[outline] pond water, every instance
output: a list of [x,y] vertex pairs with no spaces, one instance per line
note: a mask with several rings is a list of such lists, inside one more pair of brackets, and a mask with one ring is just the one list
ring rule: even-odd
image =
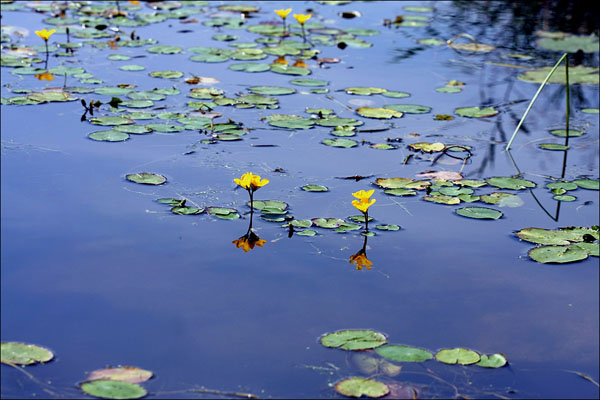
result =
[[[388,398],[418,397],[541,398],[598,398],[599,355],[598,258],[591,255],[582,261],[560,264],[535,262],[527,253],[537,244],[519,240],[514,233],[524,228],[590,227],[598,224],[598,51],[554,50],[542,46],[545,31],[578,35],[598,34],[598,18],[573,2],[341,2],[253,2],[259,12],[226,11],[218,7],[241,2],[118,2],[126,16],[116,16],[115,2],[71,2],[60,23],[60,2],[2,2],[1,342],[26,342],[49,348],[56,356],[50,363],[24,368],[35,380],[10,365],[2,365],[2,398],[85,397],[77,386],[93,370],[121,364],[151,370],[155,377],[141,384],[153,398],[238,397],[244,393],[267,398],[343,398],[332,387],[341,379],[354,376],[377,379],[393,389]],[[155,117],[160,113],[203,114],[188,102],[249,94],[249,86],[294,87],[296,94],[266,96],[277,99],[279,108],[211,105],[215,124],[233,121],[248,129],[237,141],[211,140],[210,127],[132,135],[124,142],[93,141],[88,134],[112,128],[90,123],[93,118],[143,111],[153,114],[153,120],[135,119],[136,125],[183,122]],[[245,62],[273,64],[279,55],[267,54],[265,59],[192,62],[194,46],[229,49],[237,43],[258,43],[257,49],[279,44],[255,42],[261,38],[278,38],[246,30],[265,22],[281,27],[274,10],[293,7],[293,13],[312,13],[305,30],[316,55],[285,56],[288,67],[300,60],[310,75],[234,71],[229,66]],[[500,368],[444,364],[435,360],[395,363],[403,368],[395,377],[359,366],[362,355],[382,359],[375,353],[326,348],[318,341],[323,334],[346,329],[369,329],[385,334],[388,342],[436,351],[461,346],[485,354],[502,353],[509,364]],[[352,192],[374,189],[369,238],[360,229],[342,232],[313,226],[316,236],[289,235],[287,222],[268,222],[254,211],[252,229],[265,243],[246,252],[232,243],[247,233],[250,222],[247,192],[232,181],[249,171],[271,181],[255,193],[255,199],[283,201],[294,219],[339,218],[361,215],[352,205]],[[537,185],[531,189],[473,188],[473,195],[508,192],[510,201],[491,204],[480,201],[450,205],[424,201],[425,187],[412,196],[393,196],[374,184],[377,178],[418,178],[418,173],[448,171],[471,180],[518,176]],[[569,151],[543,150],[540,143],[564,144],[565,140],[548,132],[566,127],[565,84],[551,83],[544,88],[507,154],[505,146],[540,85],[517,77],[537,67],[552,66],[568,51],[570,64],[596,68],[594,84],[570,84],[570,127],[585,134],[569,138]],[[360,120],[351,149],[323,145],[335,128],[310,123],[311,129],[287,129],[267,124],[274,113],[310,117],[305,108],[331,109],[341,118]],[[179,89],[145,109],[109,106],[112,97],[128,100],[127,94],[99,94],[96,90],[121,84],[136,85],[133,91]],[[210,214],[176,215],[159,198],[186,199],[187,206],[235,208],[242,218],[227,220]],[[389,119],[365,118],[354,110],[393,104],[427,106],[431,111]],[[569,190],[575,201],[556,201],[546,183],[584,179],[597,189]],[[504,213],[498,220],[479,220],[457,215],[457,208],[488,207]],[[414,152],[407,145],[422,142],[462,146],[462,151]],[[163,185],[143,185],[126,180],[126,174],[156,173],[168,178]],[[499,114],[475,119],[456,114],[456,108],[493,106]],[[39,102],[31,94],[53,88],[78,100]],[[297,78],[326,80],[326,94],[289,82]],[[355,87],[383,88],[395,96],[349,94],[344,89]],[[225,93],[208,99],[188,98],[192,89],[213,87]],[[446,43],[474,43],[495,46],[489,52],[449,47]],[[43,40],[33,32],[45,28],[59,30],[49,38],[50,52],[47,63]],[[291,13],[287,19],[297,49],[304,40]],[[372,265],[358,269],[350,258],[364,249]],[[150,71],[179,70],[184,76],[170,79],[149,77]],[[155,45],[178,46],[179,54],[158,54],[146,50]],[[82,119],[81,99],[104,103]],[[158,41],[135,47],[122,45],[133,36]],[[16,67],[7,55],[23,57],[33,45],[37,51]],[[87,76],[53,69],[63,66],[83,68]],[[195,76],[219,80],[191,85],[184,80]],[[326,193],[301,190],[307,184],[327,186]],[[144,67],[140,72],[119,70],[130,63]],[[395,232],[375,229],[380,224],[400,226]],[[18,73],[31,60],[36,73]],[[132,58],[121,62],[107,58],[118,53]],[[462,89],[455,94],[435,91],[445,87]],[[394,145],[394,149],[372,148],[376,143]],[[127,26],[143,17],[151,24]],[[215,35],[236,35],[228,41],[214,39]],[[40,80],[47,67],[54,80]],[[418,40],[432,38],[441,42],[425,45]],[[435,115],[451,115],[453,120],[435,120]],[[340,12],[359,12],[347,19]],[[70,26],[69,46],[64,26]],[[82,31],[83,18],[90,28]]]

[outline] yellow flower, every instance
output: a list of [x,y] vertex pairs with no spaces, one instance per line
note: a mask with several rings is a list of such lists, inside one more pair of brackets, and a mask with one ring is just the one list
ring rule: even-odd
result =
[[55,79],[53,75],[47,72],[40,74],[33,75],[39,80],[45,80],[50,81]]
[[130,0],[127,2],[134,4],[134,5],[138,5],[139,3],[139,1],[135,0]]
[[249,172],[242,175],[241,179],[234,178],[234,182],[240,186],[250,191],[254,191],[263,186],[264,186],[270,182],[266,179],[261,179],[260,175],[254,175],[250,172]]
[[287,60],[286,60],[284,56],[281,56],[279,57],[272,62],[275,64],[280,64],[287,65],[289,64]]
[[350,259],[349,263],[356,265],[356,270],[361,270],[364,266],[368,270],[370,270],[373,263],[367,258],[366,253],[362,250],[357,253],[351,256],[350,255]]
[[293,67],[296,67],[309,68],[309,66],[301,60],[297,60],[293,65]]
[[352,200],[353,207],[354,206],[362,212],[366,213],[369,207],[376,202],[376,199],[369,200],[373,194],[374,190],[367,191],[361,190],[352,194],[355,197],[360,200]]
[[306,14],[308,15],[300,14],[293,14],[293,17],[302,25],[309,19],[311,18],[312,14]]
[[245,253],[252,249],[256,246],[261,247],[266,243],[266,240],[259,238],[253,231],[231,242],[236,245],[236,248],[242,248]]
[[48,31],[45,29],[44,29],[40,31],[35,31],[36,35],[37,35],[47,41],[52,34],[56,32],[55,28],[49,31]]
[[286,19],[287,15],[293,10],[290,8],[288,9],[286,9],[274,10],[275,13],[283,19]]

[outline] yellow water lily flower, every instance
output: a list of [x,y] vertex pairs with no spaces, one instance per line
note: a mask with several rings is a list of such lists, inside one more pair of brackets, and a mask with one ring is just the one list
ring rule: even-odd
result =
[[234,178],[234,182],[240,186],[250,191],[254,191],[263,186],[264,186],[270,182],[266,179],[261,179],[260,175],[255,175],[249,172],[242,175],[241,179]]
[[288,9],[284,9],[274,10],[275,13],[283,19],[286,19],[287,15],[293,10],[290,8]]
[[373,263],[367,258],[366,253],[362,250],[357,253],[351,256],[350,255],[350,259],[349,263],[356,265],[356,269],[361,271],[364,266],[368,270],[370,270]]
[[311,18],[312,14],[306,14],[308,15],[302,14],[293,14],[293,17],[297,20],[300,25],[304,25],[304,24],[307,20]]
[[301,60],[298,60],[291,66],[296,67],[309,68],[309,66]]
[[360,200],[352,200],[353,207],[354,206],[362,212],[366,213],[369,207],[376,202],[376,199],[369,200],[373,194],[374,190],[367,191],[361,190],[352,194],[355,197]]
[[45,80],[50,81],[55,79],[55,77],[51,74],[47,72],[40,74],[33,75],[39,80]]
[[48,31],[45,29],[44,29],[40,31],[35,31],[36,35],[37,35],[46,41],[50,38],[50,36],[56,32],[55,28],[49,31]]
[[279,57],[273,61],[274,64],[278,64],[287,65],[289,64],[287,60],[286,60],[284,56],[281,56]]

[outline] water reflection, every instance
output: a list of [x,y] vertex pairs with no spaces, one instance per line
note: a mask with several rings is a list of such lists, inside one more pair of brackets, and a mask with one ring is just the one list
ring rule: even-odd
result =
[[364,236],[364,240],[362,248],[356,253],[350,256],[350,261],[348,262],[355,265],[357,270],[362,270],[364,266],[367,270],[371,270],[372,265],[373,265],[372,261],[368,259],[366,252],[367,243],[368,239],[368,236]]
[[255,246],[262,247],[266,242],[266,240],[262,239],[254,232],[252,227],[253,215],[253,207],[251,207],[250,220],[247,232],[243,236],[231,242],[236,245],[236,248],[242,248],[244,252],[254,249]]

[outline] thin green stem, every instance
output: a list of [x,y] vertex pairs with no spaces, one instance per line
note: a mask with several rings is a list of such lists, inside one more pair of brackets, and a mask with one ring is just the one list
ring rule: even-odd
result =
[[306,42],[306,36],[304,26],[304,24],[301,24],[303,39],[304,42]]
[[552,75],[558,67],[563,60],[568,56],[566,52],[558,61],[546,77],[540,86],[527,108],[524,114],[518,124],[510,140],[505,149],[507,151],[509,150],[521,126],[528,114],[533,105],[537,99],[542,90]]
[[368,215],[368,210],[364,212],[365,224],[365,232],[367,233],[369,232],[368,227],[368,220],[369,222]]

